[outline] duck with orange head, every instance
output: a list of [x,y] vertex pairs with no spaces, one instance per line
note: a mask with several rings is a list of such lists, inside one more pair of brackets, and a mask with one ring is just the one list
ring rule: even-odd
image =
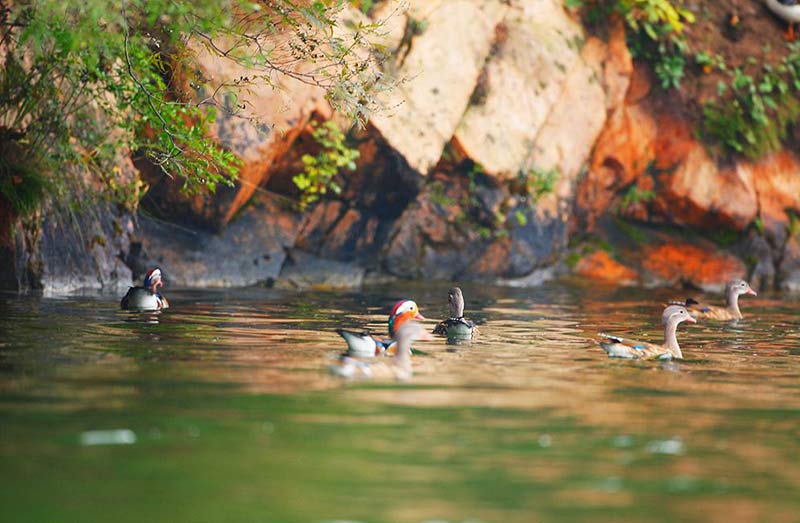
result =
[[337,333],[344,338],[348,346],[347,355],[361,357],[373,357],[387,353],[391,354],[395,352],[396,346],[395,337],[397,330],[405,323],[411,320],[416,320],[420,321],[425,319],[419,311],[418,305],[412,300],[405,299],[396,303],[389,314],[388,325],[389,339],[378,339],[372,336],[368,330],[356,331],[344,329],[336,329]]

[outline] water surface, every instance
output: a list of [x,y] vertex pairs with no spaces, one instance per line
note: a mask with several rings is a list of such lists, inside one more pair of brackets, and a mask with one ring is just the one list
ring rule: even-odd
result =
[[[324,368],[344,345],[333,328],[366,326],[384,334],[386,314],[397,298],[415,297],[431,326],[446,314],[446,284],[407,284],[350,292],[287,292],[262,289],[168,292],[172,308],[162,314],[129,314],[117,310],[118,298],[108,296],[56,298],[0,296],[0,521],[19,522],[322,522],[345,521],[382,522],[800,522],[800,336],[797,298],[775,295],[741,299],[746,319],[736,324],[681,325],[678,336],[687,359],[673,364],[609,360],[592,340],[599,330],[660,341],[660,303],[683,295],[669,290],[618,289],[562,282],[530,290],[465,285],[467,316],[479,323],[480,335],[472,344],[449,346],[440,340],[416,344],[415,375],[410,383],[343,382],[327,375]],[[92,430],[112,438],[92,446]]]

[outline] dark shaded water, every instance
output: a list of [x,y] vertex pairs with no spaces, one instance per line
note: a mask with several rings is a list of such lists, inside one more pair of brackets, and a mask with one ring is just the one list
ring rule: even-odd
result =
[[454,348],[439,341],[418,343],[414,379],[409,383],[342,383],[323,372],[331,354],[344,346],[333,328],[368,324],[385,333],[385,316],[395,299],[414,297],[431,320],[444,316],[447,283],[370,289],[356,293],[291,293],[263,290],[167,292],[173,308],[161,315],[131,315],[118,311],[115,297],[48,298],[0,296],[0,522],[330,522],[334,521],[393,522],[800,522],[800,303],[791,297],[742,298],[746,320],[736,324],[683,325],[678,333],[687,361],[665,364],[609,360],[591,339],[600,330],[651,339],[660,339],[660,303],[682,293],[555,284],[528,290],[465,286],[468,316],[480,323],[480,339]]

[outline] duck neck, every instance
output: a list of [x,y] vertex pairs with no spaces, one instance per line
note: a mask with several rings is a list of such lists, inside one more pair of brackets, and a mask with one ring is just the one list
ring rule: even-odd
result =
[[410,344],[406,343],[400,343],[399,341],[395,356],[393,361],[394,365],[403,370],[409,372],[411,371],[411,348]]
[[453,319],[458,319],[463,318],[464,305],[463,298],[455,294],[449,302],[449,307],[450,317]]
[[728,310],[733,314],[736,319],[741,319],[742,315],[739,308],[738,301],[739,293],[737,293],[735,288],[731,287],[729,290],[726,297],[726,302]]
[[675,357],[681,359],[683,358],[681,350],[677,341],[676,330],[679,322],[673,321],[669,321],[665,327],[664,340],[663,346]]

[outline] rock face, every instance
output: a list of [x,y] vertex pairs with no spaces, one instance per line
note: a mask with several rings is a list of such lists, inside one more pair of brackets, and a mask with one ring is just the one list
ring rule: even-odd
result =
[[[374,18],[389,17],[380,43],[394,53],[384,73],[400,80],[395,90],[383,95],[384,110],[373,114],[365,129],[349,133],[350,146],[360,149],[355,171],[339,173],[340,195],[330,195],[301,213],[293,203],[299,194],[291,178],[303,169],[302,154],[317,154],[321,147],[311,136],[309,122],[337,118],[320,89],[281,75],[250,89],[245,113],[221,112],[212,130],[216,141],[242,159],[243,168],[235,189],[222,188],[213,196],[188,198],[180,194],[180,181],[172,182],[146,165],[138,165],[151,188],[142,204],[159,219],[126,217],[109,208],[100,209],[103,218],[81,217],[70,232],[47,218],[0,247],[14,254],[13,276],[43,286],[106,288],[130,277],[120,258],[138,277],[150,266],[160,264],[170,285],[193,287],[267,284],[288,288],[358,286],[376,276],[435,279],[475,279],[519,286],[536,285],[563,272],[570,238],[596,240],[602,246],[576,260],[574,274],[615,284],[680,285],[716,290],[728,279],[749,276],[754,285],[800,289],[800,158],[790,150],[754,162],[719,158],[695,137],[692,124],[657,87],[644,67],[634,68],[621,21],[612,21],[603,37],[589,36],[558,0],[386,0],[373,9]],[[197,100],[208,96],[226,81],[252,76],[252,71],[198,49]],[[80,255],[65,249],[62,236],[80,247]],[[92,276],[81,280],[78,267],[96,267]],[[342,23],[335,34],[346,34],[354,26]],[[220,100],[231,107],[235,100],[222,92]],[[251,117],[270,123],[261,128]],[[573,252],[586,253],[586,244]]]
[[265,195],[258,195],[251,203],[222,233],[216,234],[200,229],[191,229],[155,220],[140,217],[140,228],[135,235],[127,261],[140,274],[149,267],[160,266],[169,285],[181,287],[225,287],[272,284],[278,277],[285,261],[287,249],[293,245],[299,228],[299,217],[293,212],[282,207],[280,201]]
[[85,291],[118,292],[128,286],[132,280],[131,270],[123,261],[120,254],[129,250],[128,232],[132,229],[132,216],[105,201],[83,201],[82,206],[74,209],[48,204],[38,215],[22,221],[16,220],[12,226],[10,239],[0,249],[4,276],[0,284],[0,288],[8,290],[40,290],[49,295]]
[[[370,122],[391,148],[401,154],[411,168],[424,176],[434,167],[463,117],[494,38],[496,25],[501,21],[509,7],[499,0],[436,0],[425,2],[413,2],[416,7],[406,17],[406,35],[396,52],[398,64],[396,76],[405,80],[382,101],[388,110],[374,116]],[[424,27],[419,25],[423,19],[413,17],[418,12],[425,12]]]

